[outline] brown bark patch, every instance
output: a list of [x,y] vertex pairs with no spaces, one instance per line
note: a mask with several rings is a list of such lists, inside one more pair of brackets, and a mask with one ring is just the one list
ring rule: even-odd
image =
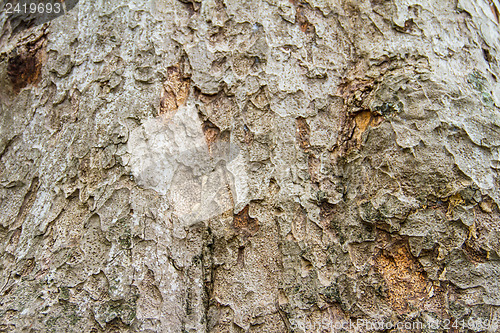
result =
[[249,205],[246,205],[238,214],[233,215],[233,227],[241,234],[245,237],[249,237],[255,235],[259,229],[259,224],[257,219],[249,217]]
[[362,111],[351,114],[347,114],[342,122],[340,135],[336,147],[337,155],[343,155],[354,149],[361,147],[363,133],[367,131],[371,127],[375,127],[383,123],[384,117],[376,114],[367,110]]
[[449,197],[448,202],[448,204],[447,215],[451,215],[454,208],[461,205],[465,203],[465,202],[459,192]]
[[301,30],[305,33],[315,33],[315,28],[313,24],[309,22],[309,21],[304,13],[306,9],[310,9],[310,5],[304,3],[300,1],[294,0],[290,0],[290,1],[296,8],[296,12],[295,21],[299,26]]
[[312,182],[319,183],[320,179],[321,160],[311,153],[308,158],[308,171]]
[[493,1],[489,1],[490,8],[496,20],[497,24],[500,22],[499,17],[500,17],[500,13],[497,7]]
[[8,59],[7,74],[12,84],[13,89],[16,94],[20,92],[21,89],[29,85],[36,85],[39,81],[41,77],[41,72],[43,63],[45,60],[45,55],[46,35],[42,34],[35,39],[24,44],[18,45],[14,50]]
[[230,147],[227,144],[225,145],[219,143],[223,142],[228,143],[230,140],[230,135],[229,131],[221,131],[220,128],[207,119],[203,121],[202,118],[203,123],[202,124],[202,130],[204,134],[210,156],[220,154],[224,155],[229,152],[226,150]]
[[375,127],[379,125],[383,121],[383,117],[375,114],[369,111],[362,111],[355,114],[353,117],[355,124],[353,137],[359,145],[361,142],[361,135],[370,127]]
[[297,7],[296,16],[296,20],[299,25],[302,32],[307,33],[314,33],[315,31],[313,24],[311,24],[307,18],[303,13],[303,9],[302,5]]
[[370,93],[374,88],[374,79],[355,79],[347,79],[339,85],[338,90],[339,96],[343,97],[345,105],[353,105],[351,106],[361,105],[363,101],[367,98]]
[[337,142],[336,149],[338,154],[342,155],[354,148],[359,148],[362,142],[362,135],[370,127],[376,127],[384,120],[383,116],[369,110],[368,106],[371,94],[374,89],[374,80],[356,79],[351,80],[347,80],[343,83],[339,85],[338,94],[343,98],[345,111],[341,122],[339,138]]
[[167,79],[163,85],[163,95],[160,102],[160,115],[164,115],[168,119],[172,117],[180,106],[184,104],[188,96],[189,92],[190,81],[189,78],[184,77],[180,64],[172,66],[167,69]]
[[252,133],[248,127],[249,126],[244,125],[243,127],[244,135],[244,142],[249,145],[253,142],[254,138],[254,134]]
[[201,2],[200,2],[193,0],[180,0],[180,2],[184,4],[188,11],[191,17],[192,16],[195,14],[198,14],[201,7]]
[[439,311],[440,300],[432,299],[433,294],[439,294],[439,290],[431,291],[433,287],[426,276],[423,268],[416,258],[412,256],[405,241],[401,239],[399,240],[390,240],[387,236],[380,240],[383,244],[383,248],[374,256],[375,267],[382,276],[386,283],[388,288],[388,296],[390,305],[399,313],[407,313],[417,309],[422,309]]
[[481,247],[473,238],[469,238],[463,243],[462,248],[462,249],[466,255],[469,260],[474,263],[484,263],[489,260],[488,259],[488,252],[482,248]]
[[296,139],[298,143],[300,148],[305,150],[308,151],[310,147],[310,141],[309,143],[310,134],[310,130],[309,126],[306,121],[303,117],[298,117],[296,120]]
[[202,129],[204,133],[206,142],[208,146],[210,152],[213,145],[217,140],[219,136],[220,132],[220,130],[217,126],[210,122],[211,121],[205,120],[202,125]]

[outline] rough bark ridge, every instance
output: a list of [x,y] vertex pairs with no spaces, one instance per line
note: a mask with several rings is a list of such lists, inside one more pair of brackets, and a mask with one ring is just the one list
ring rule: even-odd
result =
[[445,320],[496,319],[500,316],[500,219],[500,177],[500,91],[498,10],[486,0],[432,1],[214,0],[82,1],[67,14],[36,28],[0,15],[0,296],[0,332],[334,332],[334,324],[344,319],[400,320],[441,323],[441,329],[424,331],[444,331]]

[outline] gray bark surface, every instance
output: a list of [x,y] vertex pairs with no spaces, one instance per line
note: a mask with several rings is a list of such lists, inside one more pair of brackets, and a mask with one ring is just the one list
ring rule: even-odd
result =
[[[479,330],[494,332],[500,315],[500,175],[499,13],[494,1],[474,0],[445,1],[207,0],[96,1],[82,0],[66,14],[36,27],[0,14],[0,332],[341,332],[338,324],[350,320],[421,323],[414,331],[433,332]],[[344,331],[375,332],[377,327],[351,326]]]

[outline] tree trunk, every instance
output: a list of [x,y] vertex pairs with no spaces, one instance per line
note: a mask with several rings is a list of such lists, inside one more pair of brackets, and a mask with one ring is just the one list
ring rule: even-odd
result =
[[498,54],[500,47],[497,1],[476,0],[440,1],[211,0],[81,1],[64,14],[45,23],[1,12],[0,50],[0,332],[342,332],[365,332],[398,326],[392,332],[461,332],[471,329],[496,331],[500,312],[500,175],[500,94]]

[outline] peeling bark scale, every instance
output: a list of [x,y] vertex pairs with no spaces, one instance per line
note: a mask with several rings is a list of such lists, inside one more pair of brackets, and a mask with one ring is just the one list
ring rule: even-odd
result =
[[140,0],[122,1],[82,0],[67,2],[66,14],[44,19],[7,15],[3,1],[0,28],[0,332],[376,332],[499,332],[500,311],[500,34],[498,0],[308,0]]

